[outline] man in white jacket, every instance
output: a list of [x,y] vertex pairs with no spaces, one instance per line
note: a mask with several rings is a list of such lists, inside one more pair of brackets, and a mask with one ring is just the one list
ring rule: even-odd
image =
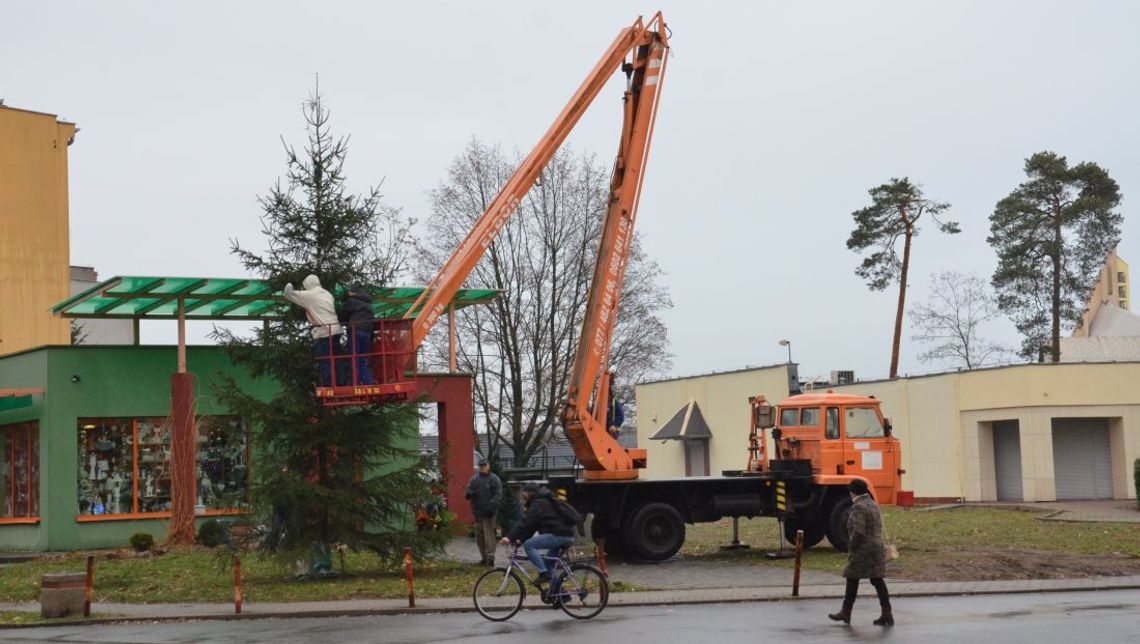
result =
[[336,353],[342,331],[335,308],[335,302],[332,294],[321,286],[319,278],[311,273],[303,281],[304,290],[296,290],[291,283],[286,284],[283,294],[286,299],[304,308],[309,322],[312,326],[314,353],[318,358],[327,358],[319,360],[320,377],[322,386],[333,386],[333,377],[332,360],[328,358]]

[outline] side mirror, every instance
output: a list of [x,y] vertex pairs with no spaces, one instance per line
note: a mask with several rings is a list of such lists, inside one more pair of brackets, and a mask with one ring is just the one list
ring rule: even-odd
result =
[[886,437],[891,437],[893,433],[893,428],[891,422],[889,418],[885,418],[883,423],[884,427],[884,432]]

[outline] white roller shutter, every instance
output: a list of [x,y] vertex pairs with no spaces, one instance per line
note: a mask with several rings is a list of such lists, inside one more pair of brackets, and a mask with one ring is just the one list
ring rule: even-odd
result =
[[1052,419],[1054,469],[1057,500],[1113,499],[1112,472],[1108,420],[1103,418]]

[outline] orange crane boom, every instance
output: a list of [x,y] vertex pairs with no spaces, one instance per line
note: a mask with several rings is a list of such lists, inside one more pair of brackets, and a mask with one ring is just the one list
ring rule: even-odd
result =
[[636,479],[638,468],[645,466],[645,449],[625,449],[605,431],[610,381],[608,373],[602,373],[608,359],[651,138],[669,49],[666,25],[660,11],[647,22],[639,18],[631,27],[623,28],[536,146],[521,164],[405,316],[412,319],[412,345],[418,348],[532,185],[613,73],[620,69],[627,75],[622,130],[610,186],[611,191],[586,311],[562,418],[568,438],[589,479]]

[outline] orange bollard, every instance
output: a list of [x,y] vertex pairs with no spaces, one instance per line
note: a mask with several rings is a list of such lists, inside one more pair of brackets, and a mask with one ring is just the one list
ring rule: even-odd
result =
[[794,566],[793,589],[792,595],[795,597],[799,595],[799,587],[802,555],[803,551],[804,530],[797,530],[796,535],[796,542]]
[[404,554],[405,572],[408,591],[408,604],[410,608],[415,608],[414,575],[412,549],[409,547],[404,549]]
[[87,562],[85,588],[84,616],[89,617],[91,613],[91,606],[93,590],[94,564],[94,555],[87,555]]
[[608,577],[608,573],[605,566],[605,539],[602,538],[595,541],[595,554],[598,567],[605,576]]
[[242,611],[242,604],[243,600],[242,593],[242,588],[241,569],[240,558],[234,554],[233,561],[234,587],[234,602],[235,614],[240,614]]

